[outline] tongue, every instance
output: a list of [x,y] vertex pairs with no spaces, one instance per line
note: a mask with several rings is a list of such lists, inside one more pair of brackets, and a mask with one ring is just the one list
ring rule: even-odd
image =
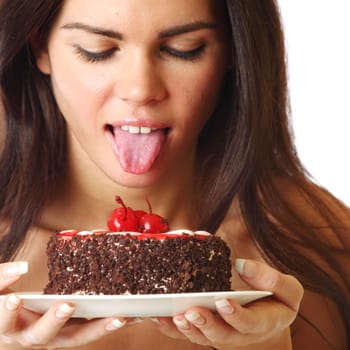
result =
[[155,161],[165,140],[164,129],[159,129],[147,134],[134,134],[124,131],[119,128],[114,128],[114,136],[113,138],[117,157],[122,168],[127,172],[137,174],[141,174],[146,172],[151,168]]

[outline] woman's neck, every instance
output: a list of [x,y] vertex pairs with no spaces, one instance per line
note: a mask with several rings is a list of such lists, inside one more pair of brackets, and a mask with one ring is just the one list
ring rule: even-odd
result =
[[195,196],[194,175],[189,170],[187,175],[183,172],[181,177],[174,177],[145,188],[126,188],[115,183],[105,176],[91,176],[86,170],[83,175],[80,171],[69,173],[62,181],[57,191],[50,199],[44,211],[40,225],[45,228],[52,230],[57,230],[73,228],[80,230],[99,228],[106,228],[108,218],[112,210],[119,206],[115,201],[116,194],[122,198],[126,205],[135,209],[148,211],[146,197],[150,201],[153,212],[159,214],[168,219],[171,229],[184,228],[195,229],[197,225]]

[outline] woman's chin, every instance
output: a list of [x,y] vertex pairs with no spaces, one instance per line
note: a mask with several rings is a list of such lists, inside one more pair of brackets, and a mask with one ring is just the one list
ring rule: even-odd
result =
[[162,177],[161,173],[154,168],[152,168],[145,171],[136,173],[132,172],[126,171],[122,169],[112,176],[112,180],[119,185],[125,187],[136,188],[140,188],[151,187],[156,184],[160,182],[160,178]]

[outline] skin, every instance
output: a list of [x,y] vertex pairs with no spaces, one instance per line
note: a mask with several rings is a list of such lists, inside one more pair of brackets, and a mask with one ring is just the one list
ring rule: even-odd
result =
[[[29,232],[26,245],[15,259],[29,261],[29,272],[12,270],[10,278],[5,272],[9,266],[15,267],[17,263],[0,265],[0,289],[5,293],[10,293],[0,304],[0,340],[10,348],[37,347],[53,348],[70,347],[84,349],[115,349],[115,343],[124,349],[200,349],[214,347],[221,349],[292,349],[290,326],[295,319],[303,296],[303,288],[295,278],[280,273],[265,263],[242,224],[240,213],[235,202],[217,234],[227,240],[233,251],[233,260],[237,255],[233,247],[248,259],[243,268],[239,265],[232,281],[232,289],[247,288],[270,290],[275,296],[241,308],[232,300],[221,300],[217,306],[217,314],[201,308],[194,308],[172,318],[145,320],[112,318],[92,320],[70,319],[75,305],[55,304],[45,315],[37,315],[23,309],[21,300],[13,294],[20,291],[42,290],[47,282],[47,270],[44,263],[46,243],[53,231],[63,228],[87,229],[105,227],[109,213],[115,208],[114,196],[117,192],[129,206],[146,210],[145,195],[151,200],[153,211],[167,217],[173,229],[195,226],[194,180],[194,156],[198,135],[214,108],[225,71],[229,66],[224,22],[220,13],[214,5],[217,1],[201,0],[179,0],[172,2],[165,0],[68,0],[56,21],[46,43],[31,42],[36,50],[37,64],[42,73],[50,76],[57,101],[68,125],[69,159],[67,178],[63,178],[60,190],[50,201],[45,209],[39,226]],[[137,175],[125,171],[120,165],[106,132],[106,125],[126,125],[169,128],[167,137],[159,156],[149,170]],[[91,62],[91,54],[113,52],[106,60]],[[114,32],[113,37],[91,33],[91,27]],[[198,57],[187,59],[182,58],[194,50],[201,53]]]
[[[51,76],[55,96],[68,123],[73,155],[82,156],[95,165],[96,170],[122,186],[155,186],[167,175],[177,180],[184,167],[192,169],[197,138],[199,133],[213,110],[227,64],[227,58],[223,26],[212,13],[210,1],[201,6],[194,2],[186,6],[180,4],[164,5],[164,1],[152,1],[137,11],[140,2],[134,1],[126,5],[126,1],[104,1],[101,7],[96,1],[68,1],[53,28],[46,48],[38,54],[38,65],[42,72]],[[105,136],[107,125],[129,125],[171,129],[160,157],[147,173],[134,176],[122,170],[114,154],[113,149]],[[111,36],[91,33],[93,27],[115,32]],[[108,57],[96,62],[91,54],[110,52]],[[148,11],[149,7],[156,9],[150,25]],[[171,35],[168,30],[178,28],[179,35]],[[185,26],[192,25],[193,29],[187,32]],[[188,54],[194,50],[199,50],[197,54]],[[180,169],[178,162],[184,165]],[[187,59],[179,57],[187,55]]]

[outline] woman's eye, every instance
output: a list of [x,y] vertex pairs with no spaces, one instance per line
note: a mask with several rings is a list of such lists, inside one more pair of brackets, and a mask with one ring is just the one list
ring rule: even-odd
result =
[[161,48],[161,52],[167,53],[166,54],[176,58],[191,61],[193,61],[199,58],[203,53],[205,49],[205,44],[203,44],[191,50],[177,50],[170,47],[163,47]]
[[114,47],[104,51],[96,52],[89,51],[84,49],[79,46],[75,46],[75,50],[79,57],[83,59],[87,62],[89,63],[93,63],[103,61],[105,61],[112,57],[113,55],[117,50],[118,49]]

